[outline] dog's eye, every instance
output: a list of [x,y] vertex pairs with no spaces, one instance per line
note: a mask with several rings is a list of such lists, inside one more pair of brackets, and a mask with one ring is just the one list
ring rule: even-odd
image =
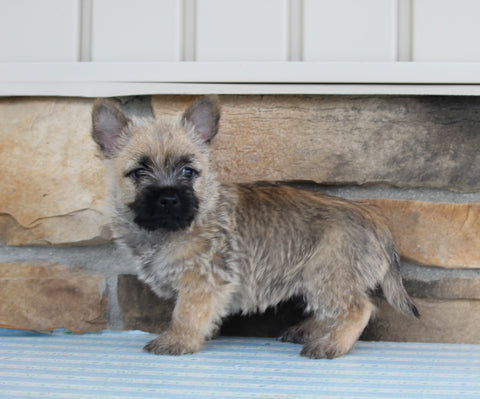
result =
[[147,174],[147,169],[145,168],[138,168],[129,173],[129,175],[134,177],[136,179],[140,179],[146,176]]
[[186,179],[191,179],[198,175],[198,172],[195,170],[189,167],[184,167],[181,172],[183,177],[188,178]]

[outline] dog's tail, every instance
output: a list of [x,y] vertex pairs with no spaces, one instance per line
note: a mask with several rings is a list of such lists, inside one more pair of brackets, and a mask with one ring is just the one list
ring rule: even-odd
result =
[[404,288],[400,272],[400,259],[396,248],[392,248],[390,255],[390,266],[381,285],[384,294],[389,304],[398,310],[407,315],[418,317],[420,317],[420,313]]

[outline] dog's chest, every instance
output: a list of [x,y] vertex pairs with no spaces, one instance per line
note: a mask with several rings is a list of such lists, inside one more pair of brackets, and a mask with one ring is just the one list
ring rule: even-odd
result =
[[177,288],[180,277],[184,271],[184,267],[181,261],[172,257],[170,252],[164,248],[153,245],[148,245],[145,243],[132,249],[137,262],[138,278],[149,286],[159,297],[166,298],[173,298],[176,294]]

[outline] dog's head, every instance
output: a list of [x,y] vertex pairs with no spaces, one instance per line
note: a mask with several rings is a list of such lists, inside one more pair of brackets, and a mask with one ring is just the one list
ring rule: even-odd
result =
[[94,106],[92,115],[93,123],[92,137],[102,151],[110,176],[112,187],[112,197],[116,211],[131,218],[140,228],[152,231],[160,229],[174,231],[188,228],[204,207],[204,202],[208,200],[209,185],[213,184],[213,174],[209,171],[208,144],[217,133],[220,111],[217,98],[213,96],[206,96],[200,98],[185,111],[179,120],[174,121],[154,120],[145,120],[133,121],[126,117],[115,101],[103,99],[97,101]]

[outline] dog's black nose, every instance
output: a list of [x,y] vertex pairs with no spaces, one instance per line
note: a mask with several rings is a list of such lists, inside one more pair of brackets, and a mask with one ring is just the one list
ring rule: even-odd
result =
[[164,195],[160,195],[158,199],[158,202],[160,206],[164,208],[169,207],[178,207],[179,205],[179,199],[177,195],[173,194],[168,194]]

